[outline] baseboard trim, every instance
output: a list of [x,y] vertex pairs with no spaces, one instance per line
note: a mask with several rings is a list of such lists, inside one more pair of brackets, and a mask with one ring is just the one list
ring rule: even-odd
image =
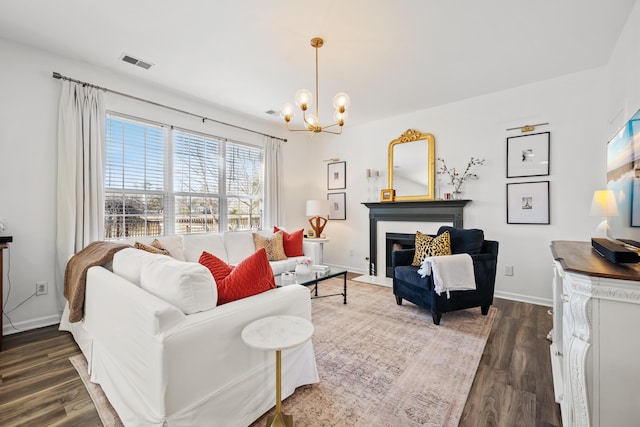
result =
[[61,319],[61,315],[52,315],[18,322],[13,322],[14,328],[9,321],[5,318],[3,322],[3,330],[2,332],[3,336],[24,332],[30,330],[53,325],[59,324]]
[[494,291],[494,297],[504,299],[521,302],[537,305],[551,307],[554,305],[551,299],[542,298],[507,292],[499,291]]

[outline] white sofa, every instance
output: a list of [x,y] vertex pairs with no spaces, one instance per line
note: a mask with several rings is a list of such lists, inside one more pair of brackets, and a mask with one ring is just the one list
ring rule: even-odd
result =
[[[197,262],[202,252],[206,251],[232,265],[236,265],[241,261],[255,252],[256,248],[254,243],[252,231],[231,231],[222,233],[212,233],[190,234],[158,237],[157,239],[170,251],[172,256],[180,261]],[[303,257],[293,257],[280,261],[269,261],[275,276],[287,271],[294,271],[297,259]],[[311,258],[313,264],[320,264],[321,258],[320,246],[303,240],[303,248],[304,257]],[[124,241],[132,245],[137,242],[149,245],[157,237],[136,237]],[[269,238],[274,234],[270,231],[263,230],[256,233]]]
[[[311,320],[311,302],[308,288],[298,285],[282,287],[196,313],[186,314],[175,305],[145,290],[141,283],[143,264],[152,265],[154,258],[168,258],[134,249],[125,249],[115,254],[112,266],[91,267],[87,275],[84,318],[81,322],[69,323],[66,308],[59,329],[72,332],[88,362],[91,380],[99,384],[126,426],[247,426],[272,407],[275,401],[275,353],[252,349],[241,340],[241,330],[253,320],[272,315],[292,315]],[[186,260],[185,267],[199,269],[193,263],[204,249],[234,265],[243,251],[249,252],[248,232],[165,237],[158,240],[175,256]],[[300,347],[282,352],[282,396],[290,396],[297,386],[319,382],[312,340]]]

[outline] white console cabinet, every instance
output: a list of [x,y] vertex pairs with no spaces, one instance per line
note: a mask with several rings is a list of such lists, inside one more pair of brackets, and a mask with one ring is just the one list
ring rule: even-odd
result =
[[617,265],[609,262],[594,253],[589,242],[553,241],[551,247],[554,260],[553,297],[553,322],[551,356],[556,403],[560,403],[563,427],[584,426],[607,427],[640,426],[640,265]]

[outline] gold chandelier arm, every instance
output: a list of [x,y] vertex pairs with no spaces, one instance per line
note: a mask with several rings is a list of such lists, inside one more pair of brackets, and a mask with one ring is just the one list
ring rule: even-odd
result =
[[324,133],[324,132],[332,134],[339,135],[342,133],[342,127],[340,127],[340,131],[338,132],[333,131],[329,131],[325,130],[327,128],[322,128],[322,132]]
[[322,128],[324,132],[324,129],[330,128],[332,127],[339,126],[339,123],[335,122],[337,123],[334,123],[330,125],[324,126]]

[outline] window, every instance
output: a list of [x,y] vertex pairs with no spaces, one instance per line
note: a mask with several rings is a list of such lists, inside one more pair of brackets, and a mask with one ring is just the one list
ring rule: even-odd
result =
[[213,136],[125,117],[111,113],[107,115],[106,128],[105,196],[105,239],[140,236],[153,236],[227,230],[260,229],[262,224],[264,165],[264,152],[263,148],[230,141]]

